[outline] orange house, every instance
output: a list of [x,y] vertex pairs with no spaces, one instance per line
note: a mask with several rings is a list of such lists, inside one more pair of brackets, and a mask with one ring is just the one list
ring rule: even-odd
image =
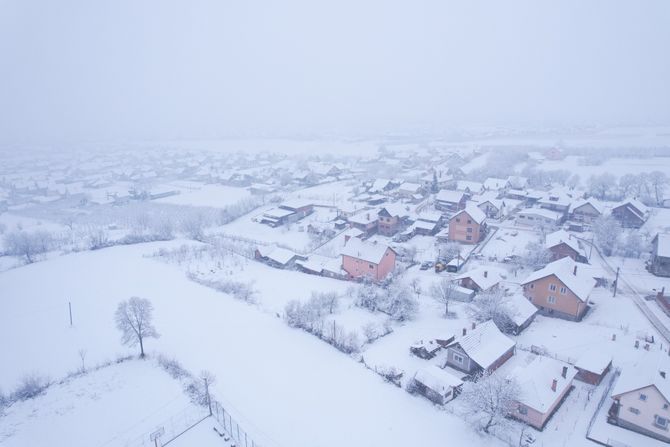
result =
[[350,238],[346,243],[341,252],[342,258],[342,267],[350,279],[359,279],[368,278],[376,282],[383,281],[395,268],[396,252],[388,246],[374,242],[367,242],[357,238]]
[[580,320],[588,309],[588,298],[596,283],[595,279],[587,272],[579,268],[579,264],[569,257],[565,257],[549,264],[542,269],[532,273],[522,284],[524,290],[524,294],[543,314],[576,321]]
[[468,206],[463,210],[459,211],[450,218],[448,228],[448,240],[460,242],[468,244],[475,244],[481,241],[484,237],[486,233],[486,215],[482,210],[475,206]]

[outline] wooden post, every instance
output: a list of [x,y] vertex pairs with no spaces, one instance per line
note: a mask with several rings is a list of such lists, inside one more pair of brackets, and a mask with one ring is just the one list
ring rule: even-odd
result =
[[620,269],[621,268],[617,267],[616,276],[614,283],[614,286],[613,297],[617,297],[616,296],[618,285],[618,281],[619,277]]
[[72,328],[73,323],[72,312],[72,308],[70,300],[68,303],[69,311],[69,315],[70,325]]

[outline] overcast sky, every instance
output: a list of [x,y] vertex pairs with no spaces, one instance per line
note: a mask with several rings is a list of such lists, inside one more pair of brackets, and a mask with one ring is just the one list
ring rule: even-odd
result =
[[616,0],[495,1],[287,0],[276,1],[122,0],[0,0],[0,142],[17,142],[60,140],[209,138],[235,134],[345,133],[350,134],[478,125],[670,124],[670,1]]

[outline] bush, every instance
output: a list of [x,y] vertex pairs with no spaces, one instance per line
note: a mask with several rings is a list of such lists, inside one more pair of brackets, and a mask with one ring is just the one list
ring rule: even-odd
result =
[[11,401],[21,401],[34,398],[41,394],[49,387],[50,383],[48,378],[33,373],[25,376],[21,380],[19,385],[10,396]]
[[177,360],[173,358],[169,358],[163,355],[159,355],[157,359],[158,364],[174,379],[181,379],[190,376],[188,372]]

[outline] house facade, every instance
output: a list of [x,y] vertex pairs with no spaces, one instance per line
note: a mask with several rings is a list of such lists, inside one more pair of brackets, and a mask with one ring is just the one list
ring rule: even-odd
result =
[[625,228],[639,228],[646,222],[649,213],[648,208],[637,200],[633,199],[622,202],[618,205],[612,208],[611,215]]
[[658,233],[653,239],[649,267],[649,271],[656,276],[670,276],[670,234]]
[[[638,371],[624,370],[612,393],[613,403],[608,413],[608,422],[666,442],[670,442],[670,402],[667,395],[667,383],[659,383],[655,380],[649,381],[645,384],[637,380],[631,380],[623,375],[639,375]],[[660,377],[658,382],[664,382],[668,379]]]
[[449,221],[448,232],[448,237],[449,241],[455,241],[470,244],[475,244],[481,241],[486,236],[486,214],[475,206],[471,206],[453,215]]
[[345,245],[341,253],[342,259],[342,268],[347,274],[350,279],[369,279],[376,282],[383,281],[395,268],[396,252],[388,246],[381,244],[363,241],[357,238],[350,238]]
[[581,320],[588,309],[588,297],[596,282],[589,274],[579,269],[577,264],[570,258],[563,258],[548,265],[544,268],[531,274],[522,284],[524,294],[538,309],[541,314],[577,321]]

